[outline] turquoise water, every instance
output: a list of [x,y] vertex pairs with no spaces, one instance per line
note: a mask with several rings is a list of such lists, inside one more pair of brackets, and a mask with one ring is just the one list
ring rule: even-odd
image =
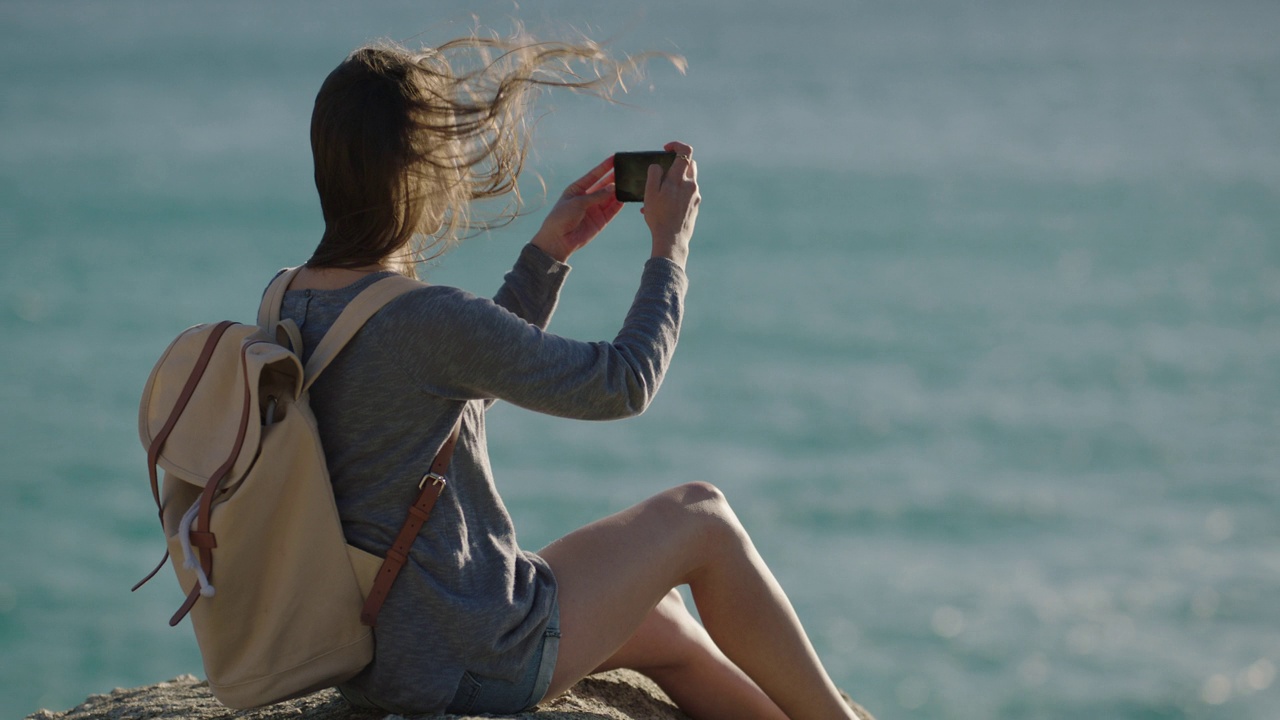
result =
[[[620,108],[562,95],[548,98],[533,162],[554,192],[607,153],[681,138],[696,146],[703,192],[685,335],[663,392],[646,416],[623,423],[580,424],[499,406],[490,417],[494,471],[528,547],[680,481],[706,479],[723,486],[784,584],[836,680],[882,718],[1273,718],[1280,703],[1280,96],[1280,4],[1258,1],[985,2],[650,2],[628,12],[569,0],[520,10],[533,31],[573,24],[626,50],[676,50],[690,58],[686,77],[658,65]],[[134,419],[149,366],[174,334],[195,321],[249,317],[268,274],[307,255],[320,231],[305,134],[310,102],[323,75],[354,45],[377,36],[439,40],[466,29],[469,10],[503,27],[510,3],[386,3],[358,11],[337,3],[7,3],[0,4],[0,408],[0,716],[71,707],[86,695],[200,671],[191,630],[164,622],[180,598],[168,574],[135,595],[127,589],[162,553]],[[613,336],[646,251],[642,221],[632,211],[579,257],[552,329],[588,340]],[[430,279],[490,293],[541,215],[535,198],[527,220],[467,245],[431,270]]]

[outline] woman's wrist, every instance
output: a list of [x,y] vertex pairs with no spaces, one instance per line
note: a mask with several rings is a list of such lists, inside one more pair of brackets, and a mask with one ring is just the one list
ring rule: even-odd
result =
[[540,232],[535,235],[530,244],[537,248],[558,262],[562,263],[566,263],[572,251],[563,244],[543,233]]
[[655,235],[652,248],[651,258],[667,258],[684,269],[688,255],[688,243],[679,241],[676,237],[660,237]]

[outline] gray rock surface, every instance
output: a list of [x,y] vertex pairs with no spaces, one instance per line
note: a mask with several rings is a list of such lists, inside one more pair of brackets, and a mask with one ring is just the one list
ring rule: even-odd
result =
[[[184,675],[169,681],[133,689],[118,689],[108,694],[91,696],[82,704],[65,712],[38,711],[26,720],[275,720],[373,720],[379,718],[398,720],[399,716],[386,716],[354,710],[332,689],[294,700],[248,711],[231,710],[219,704],[210,694],[207,684],[190,675]],[[525,714],[502,716],[514,720],[689,720],[652,681],[638,673],[619,670],[585,678],[568,693]],[[864,720],[875,719],[850,700],[851,704]],[[438,716],[458,720],[482,720],[455,716]]]

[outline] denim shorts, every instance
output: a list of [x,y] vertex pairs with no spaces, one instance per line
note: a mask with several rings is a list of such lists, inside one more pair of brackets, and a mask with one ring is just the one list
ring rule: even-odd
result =
[[559,606],[555,603],[540,645],[531,658],[522,677],[514,682],[481,676],[468,671],[464,673],[454,697],[447,707],[447,712],[454,714],[513,714],[530,710],[544,698],[550,686],[559,650],[560,634]]
[[[530,710],[544,698],[551,682],[559,650],[560,634],[559,606],[555,603],[541,642],[529,662],[521,678],[513,682],[482,676],[466,670],[454,695],[446,709],[449,714],[513,714]],[[339,687],[340,694],[353,706],[360,709],[394,712],[375,703],[362,692],[349,687]]]

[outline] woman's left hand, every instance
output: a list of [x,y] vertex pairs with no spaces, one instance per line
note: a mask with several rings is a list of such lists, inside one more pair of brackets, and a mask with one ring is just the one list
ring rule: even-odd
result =
[[616,216],[624,205],[616,199],[612,179],[613,157],[610,156],[567,188],[548,214],[531,243],[558,261],[565,262],[571,254],[586,245]]

